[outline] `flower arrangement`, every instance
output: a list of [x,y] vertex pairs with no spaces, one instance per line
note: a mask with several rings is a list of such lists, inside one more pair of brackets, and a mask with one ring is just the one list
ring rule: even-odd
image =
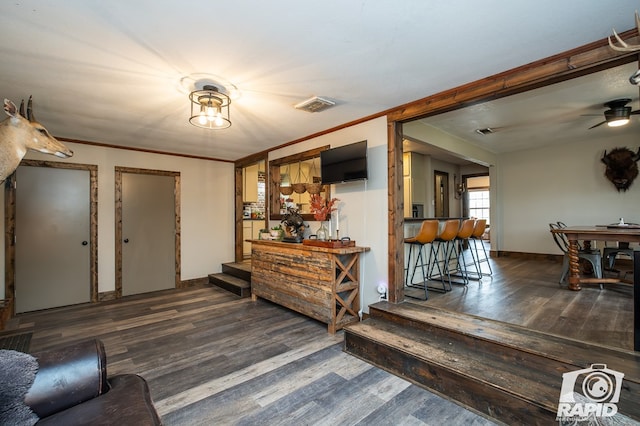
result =
[[318,194],[312,194],[310,198],[310,209],[314,216],[317,221],[325,221],[328,214],[337,209],[334,205],[340,200],[336,198],[332,198],[331,200],[327,200]]

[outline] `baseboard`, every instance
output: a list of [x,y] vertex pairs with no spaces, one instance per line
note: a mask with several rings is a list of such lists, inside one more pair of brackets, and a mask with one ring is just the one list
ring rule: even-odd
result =
[[563,255],[550,254],[536,253],[518,252],[504,251],[492,251],[490,255],[493,257],[510,257],[522,259],[527,260],[546,260],[555,261],[561,263],[563,259]]
[[108,291],[106,292],[102,292],[98,294],[98,301],[101,302],[115,300],[116,298],[116,292],[114,291]]
[[12,317],[14,307],[13,306],[13,299],[5,299],[0,301],[0,330],[4,330],[5,323]]
[[179,286],[176,288],[184,288],[196,286],[203,286],[208,284],[209,280],[208,276],[206,277],[196,278],[188,280],[184,280],[180,282]]

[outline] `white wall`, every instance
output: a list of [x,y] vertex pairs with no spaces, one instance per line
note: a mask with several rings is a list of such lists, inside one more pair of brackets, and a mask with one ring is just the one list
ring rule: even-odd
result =
[[627,147],[635,152],[638,148],[637,140],[632,144],[615,136],[615,129],[605,129],[604,136],[600,141],[560,144],[533,150],[504,154],[499,157],[498,194],[502,218],[499,246],[501,250],[532,253],[561,253],[550,236],[548,223],[560,220],[569,225],[590,225],[616,223],[621,216],[628,222],[640,223],[640,180],[636,181],[627,192],[619,192],[604,176],[605,165],[600,161],[604,151],[617,147]]
[[[387,126],[386,117],[382,117],[274,151],[269,154],[269,161],[329,144],[333,148],[367,139],[368,149],[368,180],[332,185],[331,196],[340,199],[339,208],[340,236],[349,236],[359,246],[370,247],[370,251],[361,255],[361,285],[360,289],[361,305],[364,312],[368,312],[368,305],[378,301],[377,287],[379,283],[387,284],[388,270],[388,224],[387,213],[388,207],[387,192]],[[320,226],[320,222],[310,221],[310,232],[314,232]],[[332,230],[335,230],[335,219],[332,219]],[[272,222],[270,227],[278,223]]]
[[[36,153],[29,153],[26,158],[43,160],[98,165],[98,292],[115,291],[115,227],[114,223],[115,211],[114,166],[173,171],[180,172],[181,178],[181,280],[186,280],[205,277],[211,273],[220,272],[222,263],[234,261],[234,165],[230,163],[186,158],[70,143],[64,143],[75,152],[73,158],[62,160],[52,156]],[[0,299],[4,297],[4,278],[0,290]],[[0,249],[0,255],[4,260],[4,244]],[[4,277],[4,261],[0,269]]]

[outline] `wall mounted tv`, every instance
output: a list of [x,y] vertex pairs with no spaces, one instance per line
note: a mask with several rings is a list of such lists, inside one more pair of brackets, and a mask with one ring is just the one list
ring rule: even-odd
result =
[[320,152],[321,166],[321,180],[323,184],[332,184],[367,179],[367,140],[362,141],[331,149]]

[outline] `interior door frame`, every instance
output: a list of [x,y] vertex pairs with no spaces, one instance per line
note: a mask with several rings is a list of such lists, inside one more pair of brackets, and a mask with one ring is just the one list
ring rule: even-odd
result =
[[174,241],[175,247],[175,288],[182,288],[181,275],[181,230],[180,225],[181,221],[180,210],[180,183],[181,179],[180,172],[167,171],[161,170],[124,167],[116,166],[114,179],[115,181],[115,298],[118,299],[122,297],[122,254],[123,250],[122,243],[123,238],[122,227],[122,173],[143,174],[161,176],[169,176],[174,178],[174,221],[175,237]]
[[[637,52],[623,52],[615,51],[609,47],[608,38],[600,40],[515,68],[402,105],[387,112],[388,210],[388,295],[390,303],[401,303],[404,299],[403,279],[404,275],[404,258],[403,157],[403,123],[479,103],[527,91],[627,63],[638,62],[640,58]],[[639,37],[636,28],[619,34],[621,38],[636,45]]]
[[[235,195],[234,199],[235,203],[234,211],[235,225],[234,262],[241,262],[244,260],[243,251],[243,173],[243,168],[261,161],[265,161],[265,170],[267,183],[270,181],[268,163],[268,156],[267,152],[262,152],[249,156],[239,160],[234,163],[234,177]],[[269,185],[265,184],[265,227],[270,213],[270,207],[268,201],[270,196],[269,191]]]
[[[27,160],[23,159],[19,166],[42,167],[89,171],[90,189],[89,193],[90,211],[90,235],[89,239],[90,261],[90,301],[94,303],[99,301],[98,292],[98,255],[97,246],[98,236],[97,232],[98,228],[97,216],[98,202],[98,165],[36,160]],[[5,298],[10,307],[10,315],[15,316],[15,298],[16,250],[15,246],[16,240],[16,172],[5,180],[4,204],[5,210]]]
[[[449,217],[449,212],[450,208],[449,201],[449,173],[441,171],[434,170],[433,174],[434,190],[434,217]],[[443,211],[441,216],[437,215],[439,208],[440,203]],[[440,186],[438,186],[438,181],[440,181]]]

